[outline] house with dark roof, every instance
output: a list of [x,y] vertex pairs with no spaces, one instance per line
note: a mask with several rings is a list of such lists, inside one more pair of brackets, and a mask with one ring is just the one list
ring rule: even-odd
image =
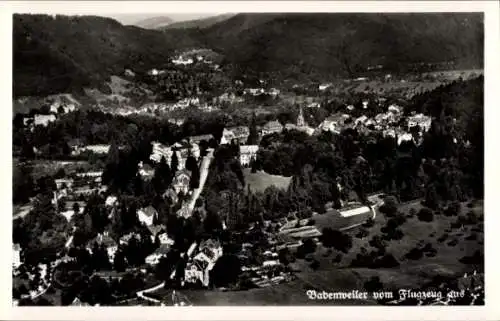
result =
[[168,188],[163,195],[164,200],[165,199],[169,199],[170,200],[172,204],[176,204],[178,201],[178,195],[173,188]]
[[105,232],[101,234],[101,233],[97,235],[97,237],[87,243],[87,247],[85,248],[91,253],[92,253],[92,249],[95,243],[106,248],[108,256],[109,259],[111,263],[113,263],[115,255],[118,249],[118,245],[116,241],[112,238],[109,235],[107,231],[105,231]]
[[217,260],[221,257],[223,253],[222,248],[220,242],[212,239],[210,239],[201,243],[198,248],[198,253],[190,260],[186,266],[185,273],[185,282],[191,283],[195,283],[199,281],[203,286],[209,286],[209,273],[213,268]]

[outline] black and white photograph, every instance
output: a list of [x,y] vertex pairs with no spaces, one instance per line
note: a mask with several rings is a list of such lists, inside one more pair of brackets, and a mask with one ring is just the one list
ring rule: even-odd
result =
[[485,306],[485,133],[485,12],[413,12],[288,12],[285,4],[276,12],[224,11],[172,12],[144,6],[145,13],[120,12],[117,2],[116,13],[62,11],[12,12],[12,120],[12,228],[11,299],[13,308],[32,306],[80,307],[319,306]]

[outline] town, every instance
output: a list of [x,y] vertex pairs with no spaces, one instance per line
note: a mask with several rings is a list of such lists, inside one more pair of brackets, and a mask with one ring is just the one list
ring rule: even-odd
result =
[[[308,301],[301,288],[321,289],[329,286],[390,291],[413,284],[408,282],[420,267],[418,288],[428,286],[466,292],[465,298],[442,300],[438,304],[478,304],[484,295],[483,278],[482,161],[482,117],[482,69],[403,73],[385,72],[382,64],[364,66],[365,73],[355,77],[317,81],[281,81],[273,74],[234,73],[214,51],[206,48],[194,48],[172,55],[168,63],[150,68],[129,67],[110,77],[104,88],[85,88],[83,96],[67,93],[50,95],[36,102],[39,107],[13,116],[13,300],[15,305],[115,306],[126,305],[174,306],[242,303],[300,304]],[[368,299],[367,304],[399,304],[403,301]],[[32,103],[31,98],[18,98],[14,104],[25,106]]]

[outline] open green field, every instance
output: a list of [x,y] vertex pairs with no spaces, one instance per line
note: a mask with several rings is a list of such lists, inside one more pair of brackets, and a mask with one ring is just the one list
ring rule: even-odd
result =
[[[368,229],[370,235],[362,239],[355,237],[359,227],[346,232],[353,236],[353,246],[349,252],[343,255],[339,263],[333,260],[340,252],[326,248],[319,244],[311,259],[298,259],[290,265],[297,273],[294,281],[274,286],[243,291],[227,291],[189,290],[183,291],[194,305],[335,305],[376,304],[375,301],[350,300],[310,301],[304,291],[312,289],[320,291],[348,291],[355,290],[364,291],[364,284],[371,276],[378,276],[383,284],[385,290],[405,288],[415,289],[438,275],[445,276],[461,275],[466,272],[470,272],[473,267],[459,262],[462,257],[483,249],[481,223],[451,230],[450,223],[456,221],[456,216],[435,215],[433,222],[422,222],[415,216],[409,218],[400,228],[404,234],[403,240],[387,242],[386,251],[397,259],[401,266],[393,268],[384,268],[374,269],[370,268],[350,267],[351,262],[363,247],[369,252],[375,249],[367,243],[375,235],[382,235],[380,230],[388,220],[383,214],[377,213],[375,225]],[[420,242],[424,244],[429,243],[437,250],[436,256],[428,257],[424,255],[421,259],[413,261],[403,256]],[[462,202],[461,215],[471,211],[480,218],[483,212],[483,202],[478,202],[471,207]],[[422,206],[418,201],[400,206],[400,212],[408,214],[411,207],[418,212]],[[476,229],[477,241],[464,239],[472,233],[471,229]],[[319,268],[315,270],[310,266],[313,258],[319,262]],[[447,239],[441,243],[437,241],[444,233],[448,233]],[[457,245],[449,245],[450,240],[457,240]]]
[[263,171],[258,171],[255,173],[251,173],[251,171],[248,167],[243,170],[245,181],[247,186],[245,188],[249,187],[253,192],[262,192],[268,187],[273,185],[279,188],[283,189],[287,189],[291,181],[291,177],[287,177],[276,175],[272,175],[267,173]]
[[[399,267],[388,269],[350,268],[350,264],[363,247],[369,252],[375,249],[368,243],[374,235],[384,235],[380,230],[386,223],[388,219],[381,213],[377,213],[374,226],[368,229],[369,235],[361,239],[355,236],[359,228],[346,232],[352,236],[353,245],[349,252],[345,254],[319,246],[314,256],[321,264],[317,272],[309,268],[309,263],[301,260],[297,260],[298,268],[303,272],[309,271],[305,275],[311,274],[313,278],[319,271],[323,271],[332,277],[342,270],[360,273],[367,279],[371,276],[379,276],[382,282],[389,288],[414,287],[432,279],[436,275],[450,276],[470,272],[471,266],[458,262],[462,257],[472,255],[476,250],[483,251],[484,246],[483,242],[484,234],[481,221],[475,225],[466,225],[460,228],[451,228],[451,223],[456,221],[456,216],[435,215],[433,222],[423,222],[418,220],[417,216],[407,218],[407,220],[400,228],[405,236],[400,240],[387,241],[386,253],[393,255],[400,263]],[[424,245],[429,243],[438,251],[434,257],[423,256],[420,260],[410,260],[404,257],[406,253],[419,244]],[[463,215],[470,211],[481,218],[483,213],[483,202],[478,202],[470,209],[466,203],[462,203],[461,214]],[[400,212],[407,214],[412,207],[418,212],[422,207],[419,201],[401,206]],[[332,263],[332,259],[338,254],[342,254],[342,260],[337,263]],[[469,240],[465,239],[472,234],[477,234],[477,240]],[[449,234],[443,242],[437,242],[444,234]]]
[[364,223],[366,221],[373,216],[371,211],[367,211],[358,215],[354,215],[345,217],[335,210],[331,210],[323,214],[317,214],[312,217],[315,223],[314,225],[321,231],[327,227],[339,230],[348,229],[349,227]]

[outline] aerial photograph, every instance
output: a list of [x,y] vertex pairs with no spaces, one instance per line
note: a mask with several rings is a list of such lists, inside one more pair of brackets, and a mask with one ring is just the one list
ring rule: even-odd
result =
[[12,245],[12,306],[364,306],[405,306],[484,305],[484,12],[330,13],[280,12],[258,13],[177,13],[125,14],[15,13],[12,17]]

